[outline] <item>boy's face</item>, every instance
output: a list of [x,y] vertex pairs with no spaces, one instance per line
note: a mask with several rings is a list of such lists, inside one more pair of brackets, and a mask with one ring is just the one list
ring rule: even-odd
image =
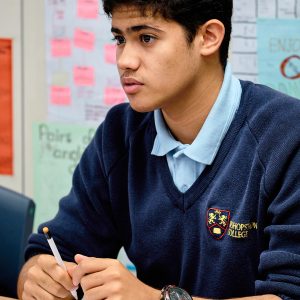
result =
[[117,52],[116,56],[118,69],[123,87],[133,109],[142,112],[151,111],[158,108],[167,109],[183,109],[199,83],[201,75],[201,57],[196,37],[192,44],[187,44],[185,30],[177,23],[173,21],[168,21],[159,16],[153,16],[149,14],[146,16],[142,16],[138,8],[132,6],[128,7],[124,5],[119,7],[113,11],[112,18],[112,32],[115,37],[117,46]]

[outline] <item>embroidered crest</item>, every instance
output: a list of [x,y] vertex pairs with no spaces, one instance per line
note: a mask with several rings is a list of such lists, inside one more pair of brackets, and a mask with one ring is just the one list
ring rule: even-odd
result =
[[207,211],[207,226],[209,231],[214,238],[218,240],[222,238],[225,234],[228,228],[230,220],[230,211],[226,210],[222,210],[217,208],[209,208]]

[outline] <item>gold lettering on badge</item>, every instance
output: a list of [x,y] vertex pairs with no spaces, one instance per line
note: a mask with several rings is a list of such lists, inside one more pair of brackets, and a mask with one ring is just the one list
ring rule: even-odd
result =
[[243,223],[239,223],[232,221],[230,221],[228,232],[227,234],[232,237],[235,238],[240,239],[244,239],[248,237],[249,233],[249,231],[253,230],[257,230],[258,226],[257,227],[257,222]]

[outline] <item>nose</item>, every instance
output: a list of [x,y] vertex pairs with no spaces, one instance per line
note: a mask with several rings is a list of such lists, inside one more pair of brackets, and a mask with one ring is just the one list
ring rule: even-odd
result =
[[138,69],[138,68],[140,64],[140,60],[137,49],[132,45],[133,44],[127,43],[122,46],[124,47],[118,47],[117,50],[116,57],[117,65],[120,70],[127,70],[129,69],[134,70]]

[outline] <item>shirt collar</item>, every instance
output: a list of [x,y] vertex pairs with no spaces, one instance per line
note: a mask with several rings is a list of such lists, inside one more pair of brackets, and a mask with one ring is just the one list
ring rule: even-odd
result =
[[230,64],[228,62],[225,71],[223,83],[218,96],[201,129],[191,145],[185,145],[185,147],[178,141],[176,141],[168,129],[164,121],[160,110],[154,110],[154,119],[157,133],[151,154],[159,156],[162,156],[177,148],[181,153],[198,162],[208,165],[212,163],[215,157],[223,139],[231,123],[240,101],[242,90],[239,80],[232,75]]
[[155,110],[154,113],[154,118],[157,134],[156,139],[155,137],[153,148],[151,154],[159,156],[163,156],[167,154],[169,152],[181,145],[182,145],[179,141],[175,140],[165,123],[161,112],[160,110]]

